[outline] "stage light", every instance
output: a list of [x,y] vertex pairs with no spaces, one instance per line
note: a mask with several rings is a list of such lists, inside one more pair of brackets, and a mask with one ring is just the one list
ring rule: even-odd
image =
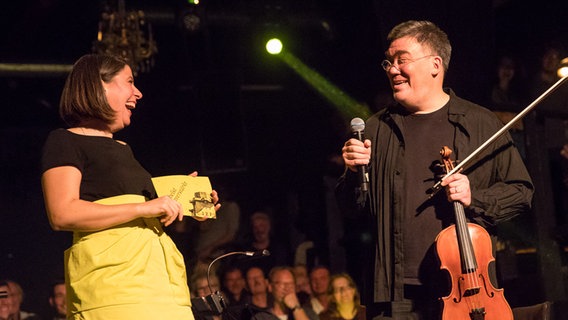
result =
[[561,78],[568,76],[568,57],[566,57],[561,60],[559,67],[557,71],[557,75]]
[[283,44],[282,43],[279,39],[275,38],[273,38],[266,42],[266,49],[268,52],[269,53],[274,55],[279,54],[280,54],[283,48]]
[[294,55],[290,51],[286,50],[277,56],[301,77],[342,114],[346,120],[356,117],[368,118],[372,114],[370,109],[365,103],[361,103],[357,101],[326,78],[315,70],[311,68]]

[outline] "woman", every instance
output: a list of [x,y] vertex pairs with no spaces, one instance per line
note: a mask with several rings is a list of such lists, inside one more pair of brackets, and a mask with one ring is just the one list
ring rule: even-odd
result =
[[[173,242],[161,228],[183,218],[182,205],[167,196],[157,197],[150,174],[136,161],[128,144],[113,139],[113,134],[129,125],[131,114],[142,94],[135,86],[131,69],[124,60],[116,57],[90,54],[80,58],[75,64],[65,83],[60,102],[60,115],[70,128],[53,130],[45,142],[42,160],[42,185],[48,217],[53,230],[73,231],[73,245],[65,253],[66,280],[68,296],[68,319],[193,319],[183,258]],[[106,202],[111,197],[130,195],[130,200]],[[213,190],[212,197],[217,209],[218,194]]]
[[341,273],[332,276],[328,290],[328,294],[330,297],[330,303],[327,309],[319,315],[320,320],[352,320],[350,319],[362,320],[366,320],[366,308],[360,304],[360,295],[352,278],[347,273]]

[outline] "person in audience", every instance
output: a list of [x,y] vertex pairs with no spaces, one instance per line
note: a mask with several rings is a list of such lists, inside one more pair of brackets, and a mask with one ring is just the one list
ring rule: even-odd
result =
[[226,269],[223,274],[223,287],[222,287],[224,295],[227,299],[228,306],[244,305],[250,302],[250,293],[246,289],[246,283],[241,269],[235,266],[233,266]]
[[10,315],[11,301],[10,299],[9,301],[8,284],[4,281],[0,281],[0,320],[7,320]]
[[[495,74],[496,78],[493,85],[490,98],[490,108],[504,124],[509,123],[523,108],[523,102],[527,100],[525,87],[526,81],[519,62],[511,55],[502,55],[499,59]],[[510,133],[522,157],[525,157],[525,149],[524,126],[522,118],[511,126]]]
[[328,289],[330,282],[330,270],[325,266],[319,266],[314,267],[310,272],[309,278],[312,295],[309,302],[313,310],[318,314],[324,311],[328,306],[329,302]]
[[260,252],[266,249],[270,254],[267,256],[250,257],[236,256],[234,261],[245,270],[253,266],[261,267],[266,275],[274,266],[281,265],[288,265],[290,256],[289,251],[285,244],[277,241],[273,238],[272,221],[268,213],[264,211],[256,211],[250,216],[249,220],[251,231],[251,237],[247,239],[238,247],[239,251],[245,251]]
[[272,269],[269,274],[269,291],[272,295],[273,303],[268,312],[280,320],[319,320],[318,315],[309,306],[301,305],[296,293],[296,284],[292,268],[287,266],[277,266]]
[[59,279],[52,283],[49,299],[49,304],[51,307],[51,312],[50,319],[57,320],[62,320],[66,319],[67,310],[66,299],[66,287],[64,279]]
[[215,273],[211,273],[209,277],[209,282],[206,272],[200,272],[193,274],[190,280],[190,284],[191,292],[192,297],[204,297],[212,293],[219,292],[220,290],[220,283],[219,279]]
[[362,305],[361,305],[359,292],[353,279],[346,273],[340,273],[332,276],[330,280],[330,285],[327,292],[329,299],[329,304],[326,310],[319,314],[321,320],[349,320],[353,319],[358,320],[366,320],[366,308]]
[[250,305],[256,308],[261,309],[265,309],[269,307],[268,282],[265,275],[263,271],[260,267],[255,267],[253,266],[247,270],[246,275],[246,285],[251,295],[250,301]]
[[39,320],[40,318],[37,314],[21,310],[21,305],[23,301],[24,297],[24,293],[19,283],[13,280],[9,280],[0,281],[0,292],[5,291],[6,298],[0,299],[0,319],[2,320],[6,319],[11,320]]
[[312,294],[312,291],[310,285],[310,280],[309,280],[307,268],[305,264],[298,264],[293,267],[296,282],[296,286],[298,298],[299,298],[302,305],[308,302]]
[[207,272],[203,272],[199,270],[193,273],[190,279],[190,288],[192,300],[192,308],[193,314],[196,320],[221,320],[221,315],[217,312],[211,311],[212,309],[206,299],[197,301],[194,300],[197,298],[205,298],[209,295],[219,293],[221,296],[222,301],[226,301],[220,292],[220,284],[219,279],[215,273],[210,273],[208,278]]

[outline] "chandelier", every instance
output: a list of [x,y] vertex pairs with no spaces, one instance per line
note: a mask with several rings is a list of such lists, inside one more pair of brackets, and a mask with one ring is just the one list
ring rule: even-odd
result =
[[119,56],[126,60],[135,75],[139,72],[147,72],[154,65],[153,57],[157,52],[157,47],[153,37],[151,25],[146,22],[144,14],[142,10],[126,12],[125,7],[124,0],[118,0],[118,11],[114,11],[109,8],[102,13],[102,17],[99,23],[97,38],[93,43],[93,53],[104,54]]

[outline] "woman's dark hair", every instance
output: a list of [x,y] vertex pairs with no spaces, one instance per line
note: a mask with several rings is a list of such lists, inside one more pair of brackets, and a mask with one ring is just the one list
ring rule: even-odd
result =
[[88,54],[83,56],[75,62],[72,70],[67,78],[61,95],[59,112],[61,117],[66,124],[70,126],[77,126],[86,121],[94,119],[101,120],[107,123],[111,123],[115,117],[115,113],[107,101],[102,82],[108,83],[128,64],[122,58],[106,55]]

